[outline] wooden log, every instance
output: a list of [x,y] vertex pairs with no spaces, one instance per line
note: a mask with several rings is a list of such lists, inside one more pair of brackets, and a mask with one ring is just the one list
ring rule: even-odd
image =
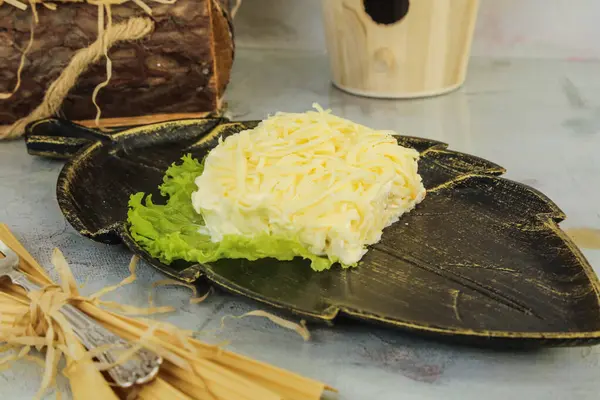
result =
[[[229,81],[234,52],[233,35],[229,12],[230,0],[179,0],[172,5],[152,3],[152,18],[155,23],[155,31],[138,42],[122,42],[110,49],[109,55],[113,63],[112,78],[108,86],[100,91],[97,100],[102,110],[102,117],[114,121],[147,115],[196,114],[219,110],[223,93]],[[38,4],[39,23],[35,27],[35,39],[22,74],[22,84],[17,93],[7,100],[0,100],[0,126],[9,125],[28,114],[41,103],[46,90],[70,61],[76,51],[89,45],[98,38],[98,7],[85,3],[59,3],[55,12]],[[0,7],[0,92],[10,92],[16,84],[16,75],[22,52],[29,40],[31,12],[6,5]],[[106,79],[105,59],[101,59],[84,73],[63,103],[60,116],[75,120],[94,120],[97,111],[92,102],[92,93],[95,87]],[[112,6],[113,22],[117,23],[133,16],[147,16],[134,2]]]

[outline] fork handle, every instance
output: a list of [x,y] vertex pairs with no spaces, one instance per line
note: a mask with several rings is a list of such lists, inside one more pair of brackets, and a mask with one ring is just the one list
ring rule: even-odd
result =
[[[102,362],[109,364],[115,363],[123,352],[133,346],[101,325],[95,320],[71,304],[65,304],[59,310],[72,325],[73,331],[85,347],[89,350],[105,345],[111,345],[112,349],[110,349],[96,356]],[[126,388],[136,384],[146,383],[155,377],[162,362],[161,358],[152,352],[142,348],[136,353],[137,357],[131,357],[124,363],[113,366],[106,371],[118,386]],[[28,291],[36,291],[42,288],[31,281],[23,274],[12,274],[11,278],[13,282]]]
[[[74,327],[74,331],[86,348],[93,349],[103,345],[108,345],[112,347],[96,356],[101,361],[108,364],[113,364],[118,361],[121,354],[132,347],[129,343],[113,333],[98,323],[93,319],[72,305],[68,304],[60,308],[61,313],[69,320]],[[148,382],[155,377],[162,361],[160,357],[145,349],[141,349],[136,352],[136,356],[128,359],[125,363],[121,363],[113,366],[107,370],[108,373],[117,385],[121,387],[129,387],[135,384],[140,384]]]

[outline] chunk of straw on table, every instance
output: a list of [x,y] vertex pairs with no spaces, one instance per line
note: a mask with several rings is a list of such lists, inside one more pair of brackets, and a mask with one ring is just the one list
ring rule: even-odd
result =
[[[111,290],[104,290],[87,298],[79,294],[77,284],[62,253],[55,249],[53,261],[61,280],[56,284],[10,232],[6,226],[0,224],[0,239],[21,256],[20,268],[34,281],[44,287],[41,291],[27,293],[19,287],[5,281],[0,283],[0,341],[5,343],[0,359],[0,364],[7,368],[18,359],[35,360],[43,365],[43,373],[37,398],[41,397],[55,385],[56,376],[61,372],[68,378],[74,399],[90,400],[99,399],[228,399],[267,400],[284,399],[289,400],[320,399],[325,390],[333,390],[325,384],[202,342],[191,337],[191,332],[182,330],[170,324],[125,316],[105,309],[100,296]],[[102,366],[94,361],[92,352],[88,352],[75,336],[69,324],[58,311],[61,305],[69,302],[123,338],[154,351],[163,357],[164,361],[157,378],[148,384],[130,389],[114,389],[101,372]],[[108,289],[114,290],[135,280],[135,265],[137,260],[133,258],[130,268],[132,275],[120,284]],[[31,355],[33,348],[45,352],[44,360]],[[59,360],[66,359],[66,367],[59,373]],[[122,311],[145,311],[122,305]],[[163,312],[171,309],[155,308],[146,312]],[[120,305],[112,302],[109,307],[118,310]],[[265,316],[262,312],[255,315]]]

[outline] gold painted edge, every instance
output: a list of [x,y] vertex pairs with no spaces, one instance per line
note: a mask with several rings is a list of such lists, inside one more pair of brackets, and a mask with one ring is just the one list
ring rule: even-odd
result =
[[244,128],[246,127],[244,122],[226,122],[218,125],[209,133],[204,136],[197,141],[185,148],[183,151],[191,151],[212,140],[222,134],[227,132],[227,130],[238,126]]
[[573,254],[589,280],[592,287],[595,292],[599,307],[600,309],[600,279],[589,262],[580,249],[571,238],[554,220],[547,218],[545,224],[553,233],[561,239],[565,245]]
[[[519,186],[524,188],[537,197],[540,201],[549,206],[552,210],[553,216],[560,219],[566,219],[567,217],[565,213],[560,208],[556,203],[543,193],[532,187],[516,181],[495,175],[488,175],[480,173],[468,174],[468,173],[448,181],[427,190],[429,192],[436,192],[443,189],[447,189],[466,180],[474,178],[483,178],[493,180],[505,181],[516,186]],[[549,214],[548,213],[535,215],[537,216]]]
[[83,144],[91,140],[83,138],[67,137],[63,137],[41,136],[34,136],[36,137],[31,137],[27,139],[27,143],[40,143],[45,144],[68,145],[78,145]]
[[35,129],[38,125],[46,123],[50,121],[54,121],[57,119],[55,118],[46,118],[44,119],[38,120],[33,122],[28,125],[27,130],[31,130]]
[[[81,150],[72,157],[62,168],[57,181],[57,191],[62,191],[66,196],[70,196],[71,190],[71,183],[74,178],[76,167],[100,147],[101,143],[102,142],[96,141]],[[78,215],[65,208],[62,201],[58,200],[59,206],[63,214],[69,223],[81,234],[85,236],[97,236],[102,233],[93,233],[84,228],[84,225]]]
[[71,158],[71,154],[66,154],[62,152],[44,151],[40,151],[29,149],[28,150],[28,154],[30,155],[44,157],[51,159],[54,159],[67,160]]
[[128,136],[136,134],[150,134],[158,130],[171,127],[175,127],[179,126],[182,127],[201,124],[202,122],[213,121],[219,121],[224,119],[220,118],[196,118],[198,119],[175,120],[156,123],[141,126],[128,129],[115,133],[110,136],[113,138],[119,138]]

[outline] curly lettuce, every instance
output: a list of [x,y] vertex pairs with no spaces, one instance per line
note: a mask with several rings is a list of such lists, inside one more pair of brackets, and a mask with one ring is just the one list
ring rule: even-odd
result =
[[195,178],[203,173],[203,164],[189,155],[182,157],[182,162],[169,167],[159,188],[166,201],[164,205],[154,203],[151,196],[141,192],[132,195],[129,201],[128,219],[130,232],[135,241],[151,255],[167,265],[176,260],[185,260],[190,262],[207,263],[223,259],[239,259],[256,260],[262,258],[274,258],[284,261],[288,261],[300,256],[311,261],[311,268],[317,272],[328,269],[339,260],[313,255],[297,238],[272,236],[265,234],[251,236],[227,235],[219,242],[212,242],[209,235],[201,233],[204,222],[203,217],[192,208],[191,195],[197,189]]

